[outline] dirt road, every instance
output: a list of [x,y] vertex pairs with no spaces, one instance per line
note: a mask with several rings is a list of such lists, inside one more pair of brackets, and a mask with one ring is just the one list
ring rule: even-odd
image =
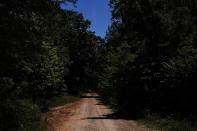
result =
[[44,118],[48,121],[49,125],[49,130],[52,131],[149,131],[143,127],[136,125],[136,123],[132,120],[126,120],[113,117],[111,109],[110,109],[104,105],[99,101],[99,97],[98,95],[93,93],[88,93],[90,94],[86,94],[84,98],[82,98],[79,102],[67,106],[63,106],[50,109],[50,111],[44,115]]

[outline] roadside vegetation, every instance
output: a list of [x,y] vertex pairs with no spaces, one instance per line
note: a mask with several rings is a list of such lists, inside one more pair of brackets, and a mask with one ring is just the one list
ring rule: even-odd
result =
[[5,0],[0,2],[0,102],[0,130],[15,131],[41,131],[46,127],[44,122],[41,119],[41,113],[51,107],[64,104],[78,100],[80,95],[86,91],[96,91],[100,93],[104,101],[112,107],[114,111],[125,116],[144,122],[154,127],[158,127],[165,130],[174,131],[179,130],[187,131],[186,127],[191,131],[196,129],[197,113],[197,90],[196,86],[197,76],[197,1],[193,0],[110,0],[109,4],[112,10],[112,23],[107,32],[105,39],[98,37],[93,32],[88,30],[91,22],[83,18],[83,15],[77,12],[68,10],[63,10],[60,5],[69,2],[75,4],[77,0],[41,0],[37,1],[33,0]]
[[41,119],[41,111],[38,105],[34,104],[31,102],[27,100],[15,99],[9,99],[1,101],[0,108],[0,121],[1,125],[0,126],[0,130],[9,131],[45,131],[46,127],[46,122]]
[[[112,24],[109,28],[106,37],[106,46],[105,54],[103,58],[103,71],[100,72],[99,79],[98,88],[105,101],[113,107],[116,112],[132,119],[138,120],[142,119],[147,123],[160,127],[167,130],[195,130],[197,126],[194,124],[197,120],[197,105],[196,101],[197,97],[196,93],[197,93],[196,83],[197,77],[197,38],[197,2],[193,0],[110,0],[110,5],[112,9]],[[153,115],[148,116],[144,114],[155,114],[155,113],[162,117],[151,116]],[[167,118],[173,115],[172,119]]]
[[81,97],[73,96],[61,96],[59,97],[55,97],[50,100],[49,100],[46,102],[47,104],[48,109],[49,108],[58,106],[62,106],[68,104],[78,101],[80,98]]
[[162,131],[196,131],[197,129],[197,123],[196,121],[186,120],[188,119],[183,119],[173,118],[173,116],[162,116],[159,114],[153,113],[151,114],[145,115],[145,117],[141,119],[137,120],[138,124],[146,125],[148,128],[157,130]]
[[99,47],[98,45],[103,43],[103,40],[99,37],[95,36],[94,32],[89,31],[90,21],[84,19],[82,14],[80,14],[74,11],[64,10],[61,8],[61,4],[65,4],[68,2],[75,4],[76,0],[41,0],[37,1],[33,0],[7,0],[5,1],[0,1],[0,73],[0,130],[9,131],[43,131],[46,127],[46,122],[41,120],[41,113],[47,111],[49,107],[63,105],[78,100],[81,93],[82,93],[90,87],[96,87],[97,78],[95,68],[98,63],[98,53]]

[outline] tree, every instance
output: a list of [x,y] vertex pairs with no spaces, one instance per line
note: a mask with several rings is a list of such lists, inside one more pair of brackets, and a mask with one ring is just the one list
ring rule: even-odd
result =
[[[195,47],[196,39],[196,16],[194,12],[196,9],[196,2],[192,1],[181,1],[173,0],[169,1],[159,0],[151,1],[153,0],[111,0],[110,5],[112,9],[112,26],[109,28],[107,38],[106,63],[104,67],[103,73],[101,73],[99,86],[101,91],[105,95],[110,92],[110,96],[106,98],[118,111],[127,114],[143,115],[146,110],[152,111],[157,111],[163,114],[177,113],[178,112],[184,116],[186,114],[195,114],[195,110],[196,110],[194,101],[196,89],[191,85],[195,85],[196,61],[195,56],[196,45]],[[193,110],[187,110],[186,106]],[[186,109],[188,113],[185,112]]]

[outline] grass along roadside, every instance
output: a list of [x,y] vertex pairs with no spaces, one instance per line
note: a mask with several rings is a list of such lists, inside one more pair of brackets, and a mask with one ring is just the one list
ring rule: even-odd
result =
[[57,107],[55,106],[60,106],[72,103],[79,100],[81,98],[77,96],[58,96],[60,97],[55,97],[50,100],[47,102],[48,108]]
[[18,99],[14,97],[12,99],[11,97],[6,99],[0,98],[1,101],[0,106],[0,130],[11,131],[45,131],[47,127],[47,122],[41,118],[43,112],[43,108],[48,108],[67,104],[72,103],[80,99],[79,97],[75,96],[60,96],[49,99],[41,100],[40,102],[36,103],[34,103],[30,100]]
[[45,120],[44,122],[41,118],[41,111],[38,105],[34,104],[29,100],[23,100],[14,98],[12,99],[8,99],[1,101],[3,103],[0,103],[0,130],[5,131],[45,131],[46,127]]
[[49,113],[50,115],[51,110],[52,109],[56,107],[63,106],[71,105],[71,104],[80,100],[80,97],[78,96],[57,96],[59,97],[54,97],[46,101],[45,102],[46,106],[45,104],[45,108],[47,107],[48,110],[44,110],[44,112],[42,112],[42,120],[44,121],[46,129],[45,127],[45,131],[47,131],[51,129],[52,128],[53,131],[54,128],[52,127],[51,127],[50,122],[48,120],[48,116],[50,116],[51,118],[51,116],[47,114]]
[[62,96],[58,96],[48,99],[43,99],[39,100],[39,102],[37,103],[39,106],[42,112],[43,113],[47,112],[49,108],[50,108],[58,106],[66,105],[67,104],[72,103],[79,100],[81,98],[78,96],[70,96],[60,95]]
[[187,120],[178,120],[174,119],[171,117],[162,117],[159,115],[155,113],[150,114],[146,115],[143,119],[137,120],[138,125],[139,124],[143,124],[147,126],[148,128],[153,129],[159,131],[197,131],[197,122],[191,122]]

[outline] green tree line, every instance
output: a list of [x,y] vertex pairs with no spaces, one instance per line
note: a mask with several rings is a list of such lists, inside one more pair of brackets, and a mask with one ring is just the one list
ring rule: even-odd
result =
[[149,112],[158,112],[165,116],[169,115],[187,118],[193,121],[196,117],[197,106],[196,99],[197,62],[197,10],[197,2],[194,0],[110,0],[110,6],[112,9],[112,24],[109,28],[106,37],[106,41],[107,41],[104,58],[105,60],[102,71],[99,76],[99,82],[98,87],[106,102],[110,104],[119,112],[127,116],[140,117]]
[[89,31],[88,29],[91,23],[90,21],[84,19],[82,14],[80,14],[74,11],[64,10],[61,7],[62,4],[67,4],[67,2],[76,3],[76,0],[41,0],[37,1],[33,0],[1,0],[0,5],[0,75],[0,130],[12,130],[29,131],[42,130],[41,117],[40,113],[48,108],[47,102],[53,99],[57,96],[72,94],[73,95],[79,95],[90,87],[96,86],[97,78],[96,65],[98,65],[99,49],[98,44],[104,41],[99,37],[95,36],[94,32]]
[[112,23],[108,30],[104,40],[88,30],[91,22],[83,18],[83,15],[73,11],[61,9],[61,5],[70,2],[76,4],[77,0],[0,0],[0,7],[0,102],[0,130],[27,131],[43,130],[43,126],[40,113],[48,108],[48,102],[58,96],[67,95],[79,95],[86,91],[98,91],[101,95],[106,103],[110,104],[116,112],[132,118],[137,118],[142,117],[147,113],[157,112],[163,116],[178,117],[182,119],[196,120],[197,110],[196,96],[197,60],[197,2],[194,0],[110,0],[109,4],[112,10]]

